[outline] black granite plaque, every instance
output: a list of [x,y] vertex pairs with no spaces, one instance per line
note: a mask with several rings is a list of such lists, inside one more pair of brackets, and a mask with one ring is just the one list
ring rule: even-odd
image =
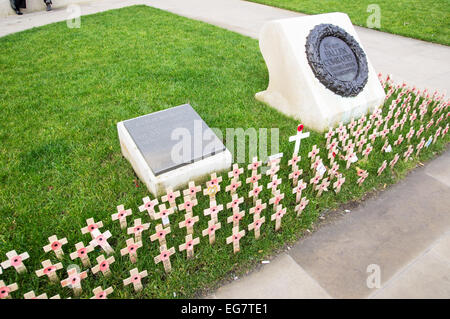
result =
[[308,61],[317,79],[326,87],[335,93],[345,97],[354,96],[358,95],[363,89],[368,79],[368,68],[366,56],[363,50],[352,36],[340,27],[329,24],[321,24],[314,27],[308,35],[305,47]]
[[[124,125],[143,156],[145,160],[156,176],[169,171],[208,157],[226,150],[222,143],[198,114],[189,104],[185,104],[125,121]],[[174,162],[172,155],[172,151],[176,144],[180,144],[181,138],[177,133],[172,139],[172,135],[174,131],[180,133],[185,132],[189,132],[188,136],[190,139],[190,152],[185,153],[183,162],[178,161]]]

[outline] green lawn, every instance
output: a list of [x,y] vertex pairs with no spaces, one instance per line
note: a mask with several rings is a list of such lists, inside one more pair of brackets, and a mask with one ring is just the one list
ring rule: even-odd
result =
[[426,1],[416,0],[381,0],[377,1],[369,0],[357,0],[355,1],[345,0],[247,0],[250,1],[309,14],[318,14],[332,12],[343,12],[348,14],[352,22],[357,25],[367,27],[367,19],[373,12],[367,12],[367,9],[370,4],[378,4],[381,10],[381,26],[380,30],[383,31],[437,43],[448,45],[450,44],[450,0],[430,0]]
[[[310,186],[304,191],[310,202],[300,219],[293,213],[294,201],[287,178],[287,155],[292,153],[293,145],[287,138],[295,132],[296,121],[255,100],[253,94],[266,88],[268,75],[257,41],[222,29],[144,6],[137,6],[81,17],[81,29],[68,29],[65,22],[49,25],[0,38],[0,229],[0,261],[5,260],[5,252],[14,249],[18,252],[29,251],[31,258],[25,261],[29,273],[18,276],[13,269],[5,269],[0,278],[8,284],[17,281],[20,290],[11,294],[17,299],[30,290],[52,296],[58,293],[63,297],[73,296],[71,291],[34,274],[35,270],[41,268],[40,262],[49,258],[56,263],[54,253],[44,253],[42,248],[51,234],[68,238],[63,265],[82,264],[69,258],[76,242],[83,241],[86,245],[90,237],[80,233],[88,217],[104,221],[103,231],[110,230],[114,237],[110,241],[116,252],[112,278],[90,276],[83,283],[83,298],[91,296],[94,286],[114,287],[113,298],[155,298],[192,297],[228,278],[244,272],[288,243],[295,242],[324,210],[361,197],[366,193],[395,182],[421,161],[431,158],[444,149],[449,140],[449,134],[422,152],[419,158],[407,163],[400,160],[393,173],[388,169],[378,179],[375,172],[383,159],[391,160],[394,153],[382,154],[378,151],[383,142],[379,140],[369,162],[361,161],[357,165],[368,170],[370,175],[362,187],[357,187],[355,166],[344,172],[347,180],[338,196],[331,191],[317,199]],[[209,125],[224,130],[228,127],[280,128],[280,149],[286,154],[279,174],[285,181],[280,189],[287,195],[283,203],[289,210],[282,223],[282,231],[274,233],[274,222],[270,221],[271,208],[265,211],[266,221],[262,228],[261,239],[255,242],[252,231],[241,240],[241,253],[233,255],[231,246],[225,244],[225,238],[231,234],[231,225],[226,223],[227,210],[219,216],[223,228],[217,232],[217,244],[211,248],[206,238],[202,238],[194,259],[186,261],[185,253],[177,252],[172,259],[173,272],[166,276],[161,264],[155,265],[152,258],[158,254],[158,245],[147,238],[154,233],[155,222],[151,222],[151,231],[144,233],[144,247],[140,249],[137,265],[132,265],[127,257],[121,257],[119,252],[128,237],[110,217],[120,203],[133,210],[133,218],[142,217],[144,222],[149,222],[148,216],[138,211],[141,199],[149,194],[143,185],[135,186],[136,177],[129,163],[122,157],[116,130],[116,122],[184,103],[190,103]],[[300,167],[304,169],[304,181],[312,178],[307,155],[313,144],[320,146],[322,158],[326,158],[324,140],[321,134],[311,133],[311,137],[302,143]],[[123,288],[122,279],[129,277],[128,271],[135,267],[149,272],[142,292],[136,295],[130,286]],[[184,218],[181,213],[171,218],[172,234],[168,239],[169,247],[176,247],[184,241],[185,230],[176,225]],[[200,222],[195,225],[195,236],[199,236],[209,220],[201,214],[209,202],[201,194],[193,214],[200,215]],[[241,224],[246,229],[252,217],[248,212],[252,200],[247,198],[242,207],[247,213]],[[219,204],[230,202],[230,194],[222,192],[217,196]],[[241,196],[249,192],[248,185],[238,190]],[[266,189],[261,196],[267,202],[270,192]],[[407,150],[405,142],[393,152]],[[93,262],[100,253],[97,249],[90,257]],[[66,278],[65,269],[58,272],[60,279]],[[224,173],[223,191],[228,183]],[[265,176],[262,182],[265,186],[269,179]],[[410,128],[406,124],[402,135]]]

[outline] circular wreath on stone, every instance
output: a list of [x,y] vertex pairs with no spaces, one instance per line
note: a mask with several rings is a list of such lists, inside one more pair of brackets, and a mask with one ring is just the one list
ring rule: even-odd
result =
[[[343,29],[335,25],[329,24],[321,24],[316,26],[312,29],[307,37],[305,46],[308,62],[316,77],[325,87],[337,94],[345,97],[356,96],[362,91],[366,84],[368,79],[368,66],[366,56],[363,50],[355,39]],[[351,81],[344,81],[337,78],[329,72],[321,61],[320,52],[320,46],[321,42],[324,38],[330,36],[338,38],[347,44],[352,51],[358,64],[358,68],[356,76]]]

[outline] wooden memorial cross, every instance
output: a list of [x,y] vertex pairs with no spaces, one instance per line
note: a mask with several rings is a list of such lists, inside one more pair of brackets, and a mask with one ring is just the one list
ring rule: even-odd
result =
[[62,269],[63,267],[62,263],[58,263],[54,265],[52,263],[50,260],[46,260],[41,262],[43,268],[36,271],[35,272],[38,277],[41,277],[45,275],[49,278],[50,281],[55,282],[59,282],[59,279],[57,275],[56,271]]
[[155,217],[156,211],[155,213],[155,208],[159,203],[158,199],[156,197],[154,200],[150,200],[150,198],[149,196],[142,198],[143,202],[143,205],[139,206],[139,210],[140,212],[147,211],[147,212],[152,220],[156,218]]
[[381,176],[381,174],[385,169],[387,166],[387,162],[385,159],[379,168],[377,172],[379,177],[380,174]]
[[155,228],[156,232],[150,236],[150,238],[152,242],[158,239],[160,245],[166,245],[166,235],[172,232],[170,226],[169,226],[165,228],[164,229],[162,224],[158,224]]
[[[357,123],[356,122],[352,116],[350,123],[346,126],[350,129],[350,134],[353,134],[353,130]],[[331,128],[330,129],[331,131]]]
[[127,229],[127,234],[129,235],[133,234],[135,237],[135,242],[142,241],[142,232],[149,229],[149,223],[142,224],[141,218],[139,218],[134,220],[134,226]]
[[316,155],[318,155],[320,151],[320,149],[315,145],[313,145],[312,149],[308,154],[308,158],[312,159],[311,160],[311,162],[314,162]]
[[232,235],[226,238],[226,243],[228,244],[233,243],[233,252],[236,253],[240,251],[240,240],[244,235],[245,237],[245,230],[239,231],[239,227],[233,227],[232,234]]
[[373,149],[372,145],[370,145],[370,142],[366,147],[362,153],[363,154],[365,159],[368,160],[369,158],[370,151],[371,153]]
[[91,267],[91,266],[90,260],[88,254],[94,250],[94,249],[90,244],[89,246],[85,247],[83,242],[80,242],[75,244],[75,248],[76,250],[70,254],[70,258],[73,260],[77,258],[80,258],[84,267]]
[[328,171],[329,176],[330,174],[330,179],[333,179],[338,173],[339,167],[339,163],[338,165],[335,161],[332,166]]
[[296,194],[296,202],[297,204],[300,200],[302,195],[302,192],[305,188],[306,190],[307,183],[302,181],[304,180],[300,180],[300,181],[296,187],[294,187],[292,193],[295,194]]
[[316,189],[322,177],[323,176],[318,173],[316,173],[316,175],[312,178],[310,180],[310,184],[311,184],[313,189]]
[[155,220],[161,219],[164,226],[170,224],[169,216],[174,213],[174,211],[172,207],[166,208],[166,206],[163,202],[163,204],[159,205],[159,213],[155,214]]
[[243,172],[244,171],[243,168],[239,168],[238,164],[233,164],[233,168],[232,171],[228,172],[228,177],[233,180],[235,181],[239,180],[239,177]]
[[437,139],[440,135],[442,128],[443,127],[439,127],[436,131],[434,136],[432,144],[433,143],[434,145]]
[[26,272],[27,270],[24,264],[23,265],[23,261],[29,258],[29,253],[25,252],[19,255],[17,253],[15,250],[12,250],[8,252],[7,251],[6,255],[8,259],[0,264],[3,269],[6,269],[12,266],[19,274]]
[[280,229],[281,225],[281,221],[282,217],[286,214],[286,208],[284,208],[283,210],[282,205],[279,205],[275,213],[271,215],[271,219],[272,221],[275,220],[275,231],[277,231]]
[[328,158],[330,161],[330,165],[333,165],[334,163],[335,157],[337,156],[338,152],[339,152],[337,148],[333,148],[335,149],[330,149],[328,153]]
[[405,158],[404,160],[405,162],[408,161],[408,160],[414,149],[412,145],[409,145],[407,150],[404,154],[404,158]]
[[103,225],[102,221],[96,222],[95,223],[94,218],[87,218],[86,221],[87,226],[82,228],[81,229],[82,234],[90,233],[92,239],[93,239],[101,233],[99,228],[103,227]]
[[72,288],[75,296],[79,296],[81,294],[82,290],[81,281],[87,277],[87,271],[84,271],[79,273],[77,269],[78,268],[72,268],[67,271],[68,276],[69,277],[61,281],[62,288],[63,287],[67,287]]
[[293,154],[296,155],[299,153],[300,146],[301,144],[301,140],[310,136],[310,134],[309,132],[305,133],[302,133],[304,126],[301,124],[300,123],[297,127],[297,134],[289,137],[289,142],[291,142],[295,141],[294,151]]
[[179,222],[179,228],[187,227],[186,228],[187,234],[193,234],[194,230],[193,229],[195,223],[199,221],[199,216],[192,216],[192,214],[188,213],[184,215],[186,220]]
[[120,205],[118,206],[117,207],[117,213],[111,215],[113,221],[118,220],[119,220],[121,229],[125,229],[127,226],[127,222],[126,217],[131,215],[132,214],[132,210],[130,209],[125,210],[124,207],[124,205]]
[[200,243],[200,239],[197,237],[193,239],[191,234],[185,236],[185,243],[179,245],[179,250],[180,252],[184,250],[186,250],[188,259],[194,257],[194,246]]
[[38,296],[37,297],[35,293],[33,290],[24,294],[24,299],[31,299],[35,300],[40,299],[45,300],[43,299],[48,299],[48,297],[46,293],[44,293]]
[[167,202],[169,203],[169,207],[175,210],[177,209],[176,200],[180,195],[180,191],[175,191],[175,193],[171,187],[167,187],[169,188],[166,188],[166,195],[165,195],[161,197],[161,201],[164,203]]
[[282,199],[284,199],[285,194],[284,193],[280,194],[280,190],[277,190],[273,195],[275,196],[269,199],[269,204],[273,205],[273,210],[275,211],[277,206],[278,206]]
[[227,209],[229,209],[231,208],[233,212],[239,212],[240,208],[239,209],[239,205],[243,203],[244,201],[243,197],[238,198],[238,196],[237,194],[233,194],[232,197],[232,201],[228,203],[227,204]]
[[252,176],[247,178],[246,180],[246,184],[252,183],[254,185],[258,183],[258,182],[261,178],[262,177],[261,174],[254,174],[256,175],[252,175]]
[[18,286],[17,283],[14,283],[6,286],[3,280],[0,280],[0,299],[11,299],[10,293],[15,291],[18,290]]
[[63,238],[59,240],[58,239],[56,235],[55,235],[48,237],[50,244],[43,247],[44,251],[47,252],[51,251],[52,250],[55,252],[56,256],[58,259],[62,259],[64,254],[62,247],[64,245],[68,242],[66,238]]
[[266,176],[269,175],[271,179],[273,178],[280,169],[281,168],[277,165],[279,164],[273,164],[275,165],[271,165],[269,169],[266,172]]
[[208,227],[202,231],[202,235],[204,236],[208,235],[209,237],[209,242],[210,244],[214,244],[215,240],[215,231],[221,228],[221,223],[217,223],[213,220],[209,220],[208,223]]
[[360,140],[357,142],[358,152],[361,153],[365,144],[367,141],[367,140],[363,135]]
[[215,200],[212,201],[210,201],[210,207],[204,210],[204,215],[206,216],[210,215],[211,216],[211,220],[215,222],[216,224],[218,221],[218,219],[217,214],[224,209],[222,204],[218,205],[217,204]]
[[168,273],[171,271],[172,267],[171,268],[170,256],[174,254],[175,252],[174,246],[173,248],[167,249],[166,245],[162,245],[161,247],[160,245],[160,253],[158,256],[154,257],[154,261],[156,265],[157,264],[160,262],[162,262],[164,267],[165,272]]
[[402,135],[403,134],[400,134],[397,139],[394,143],[395,146],[397,146],[401,144],[402,143],[404,139]]
[[301,156],[300,156],[296,154],[294,154],[291,160],[288,161],[288,166],[291,166],[292,167],[292,171],[297,170],[298,170],[298,168],[297,163],[301,160]]
[[275,175],[272,177],[272,181],[267,185],[267,189],[271,189],[272,190],[272,194],[275,194],[276,190],[277,192],[277,188],[282,182],[282,178],[278,179],[277,175]]
[[233,227],[239,226],[239,223],[241,219],[245,216],[245,211],[233,210],[233,214],[227,218],[227,223],[229,223],[233,222]]
[[343,175],[341,174],[337,176],[337,180],[334,182],[333,186],[335,190],[335,193],[339,193],[343,184],[345,183],[345,177],[341,176]]
[[110,232],[108,231],[106,231],[106,232],[95,237],[96,238],[90,241],[90,245],[95,248],[95,247],[100,246],[107,254],[111,254],[115,252],[109,244],[107,240],[112,236]]
[[131,263],[136,263],[137,259],[137,250],[142,247],[142,241],[135,242],[134,239],[135,238],[130,238],[126,240],[126,245],[128,246],[120,250],[122,256],[127,255],[128,253]]
[[298,178],[302,175],[303,171],[302,169],[298,169],[298,167],[297,167],[289,174],[288,178],[291,179],[292,179],[294,188],[296,185],[297,187],[298,182]]
[[258,215],[258,217],[265,208],[266,210],[267,205],[265,202],[263,205],[260,199],[255,203],[255,206],[251,208],[250,207],[249,214],[251,214]]
[[115,260],[114,256],[111,256],[107,258],[104,257],[104,255],[101,255],[96,258],[97,262],[97,265],[92,268],[91,270],[93,274],[97,274],[100,270],[104,276],[110,276],[111,274],[110,265],[115,262]]
[[369,175],[367,171],[359,168],[357,168],[357,175],[359,176],[359,180],[358,178],[357,182],[360,187],[364,181],[368,176]]
[[303,210],[305,209],[309,202],[310,201],[305,198],[307,197],[303,197],[300,202],[300,204],[299,204],[295,207],[294,211],[297,212],[297,216],[300,216]]
[[228,192],[230,192],[231,195],[236,194],[237,189],[242,185],[241,181],[233,179],[229,182],[231,183],[227,186],[226,187],[225,191]]
[[95,288],[91,291],[94,293],[94,296],[89,299],[107,299],[107,296],[113,292],[115,290],[111,287],[107,288],[108,289],[103,290],[101,286],[99,286]]
[[136,292],[143,290],[142,279],[148,276],[148,274],[147,270],[146,270],[139,272],[138,268],[133,268],[135,269],[130,270],[130,277],[123,280],[124,287],[132,283],[135,291]]
[[262,161],[258,161],[257,157],[253,157],[252,161],[253,162],[248,165],[248,170],[251,170],[252,172],[252,176],[258,175],[257,172],[258,168],[262,165]]
[[210,202],[211,201],[215,200],[215,196],[220,190],[220,183],[222,182],[222,178],[220,175],[218,178],[216,173],[212,173],[214,174],[211,174],[211,178],[210,181],[206,182],[206,187],[203,191],[203,193],[206,197],[207,194],[210,198]]
[[356,154],[354,153],[353,148],[349,148],[345,157],[346,163],[346,169],[349,169],[351,164],[351,163],[355,161]]
[[329,144],[331,139],[334,135],[335,133],[333,129],[331,128],[329,128],[329,130],[327,133],[326,132],[324,137],[327,139],[326,144]]
[[[321,167],[323,166],[323,162],[319,155],[315,158],[315,159],[313,163],[312,163],[310,168],[312,169],[315,174],[317,170],[318,171],[320,172],[319,167]],[[323,175],[323,172],[320,174]]]
[[254,214],[252,223],[248,225],[248,229],[249,231],[254,230],[255,239],[259,239],[260,235],[260,229],[261,225],[265,222],[265,218],[264,216],[262,217],[261,218],[259,214]]
[[317,197],[320,197],[323,191],[328,191],[328,187],[330,184],[330,180],[329,182],[328,178],[324,178],[321,183],[321,184],[317,186],[318,190]]
[[376,129],[375,129],[371,132],[373,133],[369,135],[369,139],[373,145],[375,142],[375,140],[378,135],[378,133]]
[[407,133],[405,137],[406,137],[408,142],[409,144],[411,139],[414,135],[415,131],[413,127],[411,127],[409,132]]
[[202,189],[200,185],[196,186],[194,181],[190,181],[188,184],[188,188],[184,190],[183,191],[183,196],[190,196],[191,200],[196,200],[196,194],[202,190],[200,189]]
[[396,153],[393,159],[389,164],[391,168],[392,170],[393,168],[397,162],[399,158],[399,155],[397,154]]
[[251,191],[250,191],[248,196],[251,197],[253,197],[253,203],[255,204],[258,199],[258,197],[262,190],[262,186],[258,186],[258,183],[256,183]]
[[178,205],[179,212],[180,211],[185,210],[186,212],[192,214],[193,212],[193,207],[195,207],[198,203],[197,199],[191,200],[190,196],[185,196],[184,199],[184,203]]
[[416,155],[417,156],[418,156],[421,150],[424,146],[426,142],[424,138],[423,136],[421,140],[416,147],[417,150]]

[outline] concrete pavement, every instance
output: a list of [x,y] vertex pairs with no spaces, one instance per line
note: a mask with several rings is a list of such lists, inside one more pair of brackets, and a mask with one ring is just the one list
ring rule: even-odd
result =
[[[341,210],[328,213],[318,230],[302,240],[288,251],[276,257],[273,261],[247,276],[222,287],[209,297],[216,298],[370,298],[425,297],[450,298],[450,150],[422,168],[418,168],[403,181],[384,192],[364,202],[349,213],[345,213]],[[438,89],[448,91],[450,70],[450,48],[448,47],[357,27],[358,34],[376,70],[385,73],[391,73],[398,82],[402,80],[422,88]],[[302,15],[297,13],[239,0],[105,0],[80,4],[82,15],[138,4],[146,4],[181,15],[203,21],[256,38],[262,25],[269,20]],[[69,14],[64,10],[59,9],[52,12],[36,12],[19,17],[14,15],[0,20],[0,36],[34,27],[67,19]],[[367,273],[368,265],[379,268],[380,288],[368,288],[367,282],[368,277],[376,279],[377,272]]]

